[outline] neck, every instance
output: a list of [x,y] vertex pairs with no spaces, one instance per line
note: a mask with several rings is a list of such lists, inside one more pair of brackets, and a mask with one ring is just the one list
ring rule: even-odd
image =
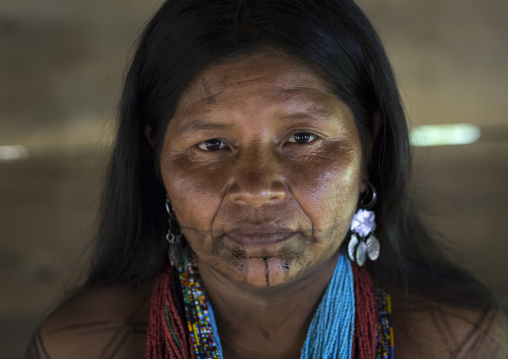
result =
[[198,265],[202,279],[213,307],[225,358],[299,358],[301,348],[306,337],[308,328],[317,307],[333,274],[339,253],[313,271],[290,283],[270,288],[254,288],[237,283],[217,272],[209,270]]

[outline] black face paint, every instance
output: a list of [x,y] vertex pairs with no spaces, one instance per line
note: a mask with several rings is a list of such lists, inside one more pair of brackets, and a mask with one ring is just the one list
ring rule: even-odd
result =
[[287,272],[289,269],[289,261],[285,260],[281,260],[281,264],[286,273],[287,276]]
[[264,257],[263,259],[265,263],[265,274],[266,282],[266,286],[269,286],[269,270],[268,257]]
[[207,99],[208,106],[211,106],[216,103],[216,99],[212,91],[212,89],[211,85],[206,79],[202,79],[201,84],[206,95],[207,95],[206,99]]

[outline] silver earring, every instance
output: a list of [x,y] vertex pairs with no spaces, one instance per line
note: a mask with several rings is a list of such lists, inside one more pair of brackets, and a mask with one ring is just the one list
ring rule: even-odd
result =
[[176,221],[176,217],[174,213],[173,207],[168,197],[166,197],[166,210],[168,214],[168,231],[166,235],[166,239],[169,243],[169,260],[172,267],[178,265],[180,259],[182,248],[182,234],[175,234],[171,232],[172,221]]
[[374,235],[374,231],[376,227],[374,212],[369,210],[373,207],[377,199],[377,195],[375,189],[372,184],[367,182],[368,189],[367,190],[359,203],[359,208],[353,218],[350,229],[351,229],[351,237],[348,246],[348,255],[351,260],[361,266],[365,263],[367,257],[373,261],[374,261],[379,257],[380,251],[380,245],[379,241]]

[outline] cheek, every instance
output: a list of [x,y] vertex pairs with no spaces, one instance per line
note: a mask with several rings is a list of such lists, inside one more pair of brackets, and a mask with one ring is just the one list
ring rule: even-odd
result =
[[187,227],[199,230],[211,230],[213,219],[219,206],[226,187],[227,179],[226,171],[221,170],[217,164],[194,162],[184,155],[165,156],[163,152],[162,163],[162,175],[165,187],[175,209],[175,213],[182,228]]
[[[280,210],[284,212],[303,212],[312,225],[313,235],[318,243],[326,241],[330,238],[342,240],[347,232],[358,201],[360,178],[360,152],[335,146],[303,158],[285,158],[280,161],[280,175],[289,191],[287,201],[293,203],[286,203]],[[191,233],[197,231],[202,236],[211,233],[217,214],[223,203],[231,176],[232,170],[227,163],[194,161],[184,154],[166,154],[163,150],[161,167],[165,186],[174,206],[176,215],[183,230],[191,237]],[[286,213],[288,217],[298,217],[300,221],[304,218],[298,213]]]
[[310,219],[318,238],[327,237],[333,233],[337,235],[345,236],[358,202],[360,179],[360,156],[357,151],[347,151],[338,149],[338,151],[330,151],[325,155],[306,161],[301,161],[298,166],[294,165],[288,173],[290,188],[292,194]]

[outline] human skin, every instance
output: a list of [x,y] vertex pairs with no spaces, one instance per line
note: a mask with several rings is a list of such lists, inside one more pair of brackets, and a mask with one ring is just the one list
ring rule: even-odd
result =
[[251,55],[240,57],[205,69],[186,89],[167,128],[160,158],[163,181],[185,238],[197,255],[199,271],[217,316],[223,346],[230,357],[249,357],[249,344],[252,355],[259,355],[259,345],[273,345],[273,335],[277,335],[279,356],[301,347],[310,318],[333,272],[338,256],[338,249],[346,236],[358,202],[359,194],[365,190],[361,144],[352,112],[329,88],[328,84],[301,63],[278,51],[267,49]]

